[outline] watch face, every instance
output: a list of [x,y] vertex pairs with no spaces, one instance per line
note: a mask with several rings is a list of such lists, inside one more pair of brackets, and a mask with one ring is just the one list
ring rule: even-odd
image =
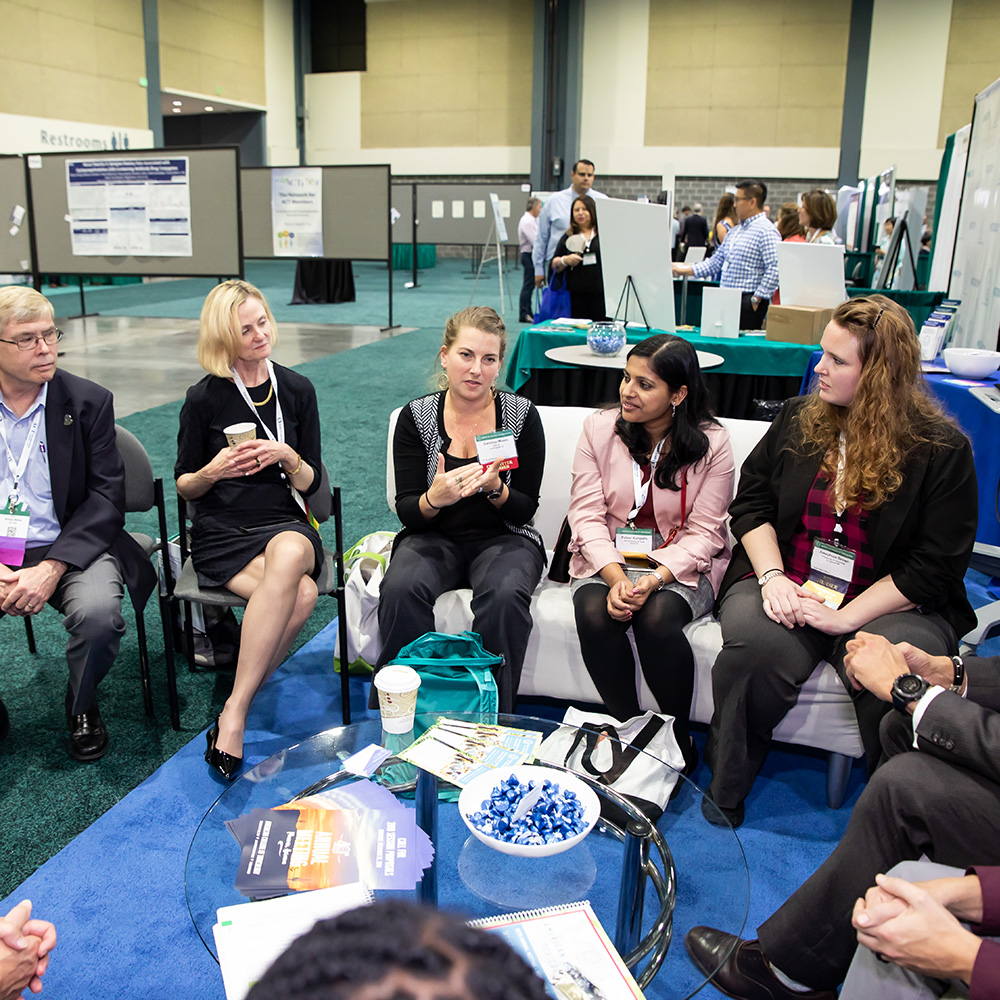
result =
[[897,689],[905,696],[918,694],[921,690],[923,686],[923,681],[921,677],[914,674],[910,674],[902,677],[897,680]]

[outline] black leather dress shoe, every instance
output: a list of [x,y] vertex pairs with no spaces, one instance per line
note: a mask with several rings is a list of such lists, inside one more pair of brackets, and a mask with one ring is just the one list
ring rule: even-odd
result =
[[795,990],[785,985],[774,973],[757,940],[745,941],[734,935],[705,926],[696,926],[689,931],[685,938],[685,946],[693,962],[702,973],[708,976],[715,987],[736,1000],[836,1000],[836,991]]
[[702,799],[701,808],[704,818],[713,825],[724,827],[728,823],[734,830],[742,825],[744,821],[744,806],[742,802],[735,808],[724,808],[716,804],[707,790]]
[[8,711],[3,701],[0,699],[0,742],[4,741],[8,735],[10,728]]
[[94,761],[104,756],[109,744],[108,734],[100,714],[96,701],[90,710],[80,714],[68,716],[70,735],[70,752],[72,757],[81,761]]

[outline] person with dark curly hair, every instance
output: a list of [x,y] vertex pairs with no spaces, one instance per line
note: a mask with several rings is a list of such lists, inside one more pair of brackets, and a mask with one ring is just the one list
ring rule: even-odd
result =
[[365,1000],[546,1000],[548,995],[543,982],[502,938],[484,930],[470,927],[454,914],[401,900],[389,900],[352,910],[328,920],[322,920],[288,947],[249,992],[246,1000],[353,1000],[364,996]]
[[[724,642],[713,668],[714,711],[705,756],[714,773],[707,793],[734,826],[743,821],[744,800],[766,755],[773,729],[795,703],[802,685],[822,659],[836,667],[852,696],[870,772],[882,755],[877,730],[886,705],[868,692],[855,690],[843,670],[845,644],[860,628],[895,641],[908,640],[933,655],[956,654],[958,639],[977,622],[963,587],[977,527],[977,484],[970,442],[932,399],[921,374],[918,341],[910,315],[898,304],[878,295],[847,300],[836,309],[822,337],[816,391],[787,402],[743,466],[736,496],[730,507],[731,529],[738,542],[720,590],[718,609]],[[706,806],[705,817],[718,822],[716,810]]]

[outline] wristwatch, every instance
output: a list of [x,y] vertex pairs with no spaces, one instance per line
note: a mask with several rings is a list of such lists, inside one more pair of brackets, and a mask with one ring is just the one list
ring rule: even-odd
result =
[[891,696],[893,707],[899,711],[908,714],[907,706],[919,700],[926,692],[930,686],[926,680],[918,675],[907,673],[896,678],[891,689]]
[[497,489],[490,491],[485,494],[486,498],[490,501],[494,501],[498,500],[502,496],[503,490],[503,484]]
[[950,690],[956,693],[960,693],[965,677],[965,668],[963,658],[958,655],[953,655],[951,659],[954,665],[954,676],[953,683]]
[[753,295],[751,298],[751,303],[754,309],[756,309],[762,301],[760,297]]

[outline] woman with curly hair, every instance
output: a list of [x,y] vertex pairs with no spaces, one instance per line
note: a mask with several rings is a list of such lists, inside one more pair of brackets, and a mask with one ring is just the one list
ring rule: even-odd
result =
[[852,695],[870,771],[880,759],[879,722],[888,706],[867,691],[856,691],[842,668],[846,641],[861,629],[941,655],[957,653],[957,639],[976,624],[963,584],[977,524],[977,491],[971,444],[929,396],[921,376],[917,337],[910,317],[900,305],[878,295],[842,302],[822,336],[815,393],[789,400],[742,468],[736,497],[730,507],[731,529],[738,542],[721,588],[718,608],[724,643],[713,669],[714,712],[705,756],[714,773],[708,793],[734,826],[743,821],[744,801],[766,754],[773,729],[795,703],[800,687],[822,659],[835,666]]

